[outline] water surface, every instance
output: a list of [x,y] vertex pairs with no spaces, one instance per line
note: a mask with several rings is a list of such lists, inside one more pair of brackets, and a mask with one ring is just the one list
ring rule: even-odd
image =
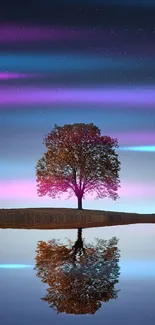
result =
[[116,299],[111,299],[106,302],[101,302],[102,306],[94,314],[78,315],[63,313],[58,314],[51,308],[47,302],[41,300],[45,295],[48,285],[44,283],[37,277],[34,269],[37,243],[41,240],[46,241],[53,239],[60,239],[62,243],[66,243],[66,237],[74,241],[77,239],[77,230],[24,230],[8,229],[0,230],[0,307],[0,315],[1,323],[7,325],[17,324],[24,325],[31,324],[35,325],[58,324],[79,324],[79,321],[85,324],[123,324],[143,324],[152,325],[155,321],[155,310],[154,306],[155,302],[155,224],[138,224],[136,225],[117,226],[98,228],[83,229],[83,237],[85,242],[94,242],[95,238],[108,239],[115,237],[119,238],[118,247],[120,250],[120,258],[119,263],[120,269],[119,282],[115,285],[115,289],[119,290]]

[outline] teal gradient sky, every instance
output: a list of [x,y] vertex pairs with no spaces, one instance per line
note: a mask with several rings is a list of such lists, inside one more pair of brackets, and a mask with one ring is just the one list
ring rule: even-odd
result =
[[[155,6],[153,1],[86,1],[80,2],[67,0],[64,6],[60,0],[52,8],[50,0],[39,3],[36,12],[36,5],[32,6],[27,19],[24,15],[24,6],[19,16],[20,8],[20,3],[16,12],[16,16],[6,23],[5,10],[0,25],[0,41],[2,45],[0,56],[0,208],[53,206],[62,207],[76,207],[77,203],[75,198],[66,201],[63,195],[61,200],[53,200],[47,197],[41,198],[37,196],[35,173],[35,165],[46,149],[42,143],[44,135],[52,129],[55,123],[59,125],[78,123],[93,123],[99,127],[103,135],[108,135],[118,139],[119,147],[118,152],[121,163],[120,181],[121,179],[120,199],[115,202],[109,199],[95,200],[89,196],[84,202],[84,208],[149,213],[154,213],[155,187],[155,56],[155,35],[154,18]],[[89,13],[85,19],[85,12]],[[5,7],[3,3],[2,12]]]

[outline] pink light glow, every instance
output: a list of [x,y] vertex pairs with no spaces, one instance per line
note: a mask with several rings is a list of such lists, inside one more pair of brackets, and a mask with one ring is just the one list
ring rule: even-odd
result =
[[[13,180],[9,181],[2,181],[0,184],[0,196],[1,200],[10,199],[15,199],[19,200],[28,199],[33,200],[31,199],[36,199],[41,201],[43,198],[38,197],[37,192],[36,182],[32,180]],[[153,185],[149,184],[138,183],[134,184],[129,183],[125,184],[122,183],[121,187],[118,192],[120,198],[131,198],[135,199],[136,198],[148,198],[155,197],[155,188]],[[64,193],[62,196],[62,200],[67,198],[67,194]],[[85,198],[87,199],[91,199],[94,197],[90,195],[89,195]],[[45,198],[48,199],[47,195]]]

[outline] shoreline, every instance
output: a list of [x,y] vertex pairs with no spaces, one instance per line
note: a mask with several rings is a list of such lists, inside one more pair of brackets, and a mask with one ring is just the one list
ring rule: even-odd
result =
[[99,210],[81,210],[69,208],[22,208],[18,209],[0,209],[0,228],[3,229],[9,228],[10,229],[42,229],[46,230],[55,229],[76,229],[79,227],[84,228],[101,227],[121,225],[135,224],[140,223],[155,223],[155,214],[141,214],[135,213],[119,212]]

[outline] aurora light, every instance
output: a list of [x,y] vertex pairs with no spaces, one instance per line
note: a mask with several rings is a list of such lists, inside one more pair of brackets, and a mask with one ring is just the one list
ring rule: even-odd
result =
[[[39,27],[33,26],[27,26],[23,24],[21,25],[17,24],[9,25],[5,25],[5,24],[0,26],[0,41],[4,43],[11,43],[18,42],[22,43],[29,42],[36,42],[34,43],[45,41],[54,41],[71,40],[73,41],[76,36],[76,40],[84,38],[88,40],[88,37],[90,40],[94,36],[95,39],[98,34],[98,33],[88,28],[64,28],[53,26],[47,27],[43,26]],[[105,30],[100,30],[100,33],[104,34],[106,36],[108,32],[108,30],[103,29]]]
[[118,140],[119,146],[118,150],[129,150],[130,152],[130,148],[133,147],[137,149],[137,148],[141,147],[145,149],[154,147],[155,141],[155,132],[140,132],[136,131],[138,132],[114,132],[116,133],[111,132],[110,136],[113,138],[117,138]]
[[122,105],[125,109],[129,107],[139,107],[139,109],[148,107],[149,108],[155,108],[155,87],[145,88],[134,88],[130,87],[116,88],[101,88],[96,89],[88,88],[84,89],[76,88],[48,88],[30,87],[22,88],[24,87],[6,89],[1,87],[0,90],[0,104],[7,105],[20,105],[22,110],[23,105],[38,104],[45,104],[43,105],[52,104],[91,104],[97,104],[112,105],[112,107],[120,105],[122,108]]
[[33,266],[34,265],[19,264],[0,264],[0,269],[17,269],[32,268]]
[[72,73],[79,70],[84,71],[103,71],[114,70],[114,71],[122,69],[126,71],[137,67],[141,68],[145,70],[150,69],[154,69],[154,60],[145,59],[140,63],[136,58],[128,57],[121,59],[119,57],[111,58],[107,56],[100,56],[99,54],[97,58],[91,55],[73,55],[65,52],[61,54],[57,54],[46,55],[48,54],[18,53],[9,55],[8,57],[6,53],[0,55],[0,70],[5,71],[7,68],[10,72],[15,70],[21,72],[25,71],[38,72],[49,72],[60,71],[68,73]]
[[12,71],[12,73],[8,72],[0,72],[0,80],[3,80],[16,79],[31,77],[32,77],[32,74],[17,73],[13,73]]
[[150,145],[152,146],[137,146],[125,147],[121,147],[117,150],[131,151],[144,152],[155,152],[155,145]]
[[[0,198],[4,200],[8,198],[11,199],[18,199],[16,200],[28,199],[33,200],[31,199],[36,199],[40,200],[40,199],[37,194],[37,189],[35,180],[30,180],[26,179],[20,180],[15,180],[5,181],[1,181],[0,186]],[[143,185],[143,183],[131,183],[127,182],[125,183],[121,183],[121,188],[119,188],[118,193],[121,198],[125,197],[127,198],[138,197],[146,197],[150,198],[151,197],[155,197],[155,189],[154,185],[148,184]],[[69,195],[65,193],[62,195],[62,199],[66,199]],[[91,195],[86,195],[86,199],[88,199],[92,200],[93,196]]]
[[[59,125],[78,123],[93,123],[100,128],[102,134],[118,139],[119,148],[116,149],[121,163],[120,179],[121,187],[118,192],[120,199],[113,203],[108,199],[96,201],[89,197],[84,203],[88,208],[122,210],[154,212],[154,201],[155,193],[154,182],[155,122],[155,70],[154,13],[155,5],[153,0],[128,0],[124,2],[120,0],[77,0],[73,1],[69,0],[62,4],[62,0],[57,0],[55,6],[47,5],[46,1],[41,4],[43,10],[38,10],[31,3],[27,21],[22,17],[27,11],[16,9],[16,16],[19,15],[19,20],[9,20],[2,15],[3,20],[0,25],[0,41],[1,45],[0,62],[0,148],[1,155],[0,170],[0,207],[22,207],[60,204],[70,207],[74,204],[73,200],[56,200],[47,197],[38,197],[35,176],[35,166],[45,149],[42,144],[43,136],[52,129],[55,123]],[[111,5],[118,2],[118,14],[109,16],[106,11]],[[146,11],[142,3],[149,7],[148,13],[149,29],[145,17]],[[139,15],[133,15],[135,4],[138,5]],[[107,3],[106,10],[102,7],[102,2]],[[11,14],[11,9],[6,15]]]

